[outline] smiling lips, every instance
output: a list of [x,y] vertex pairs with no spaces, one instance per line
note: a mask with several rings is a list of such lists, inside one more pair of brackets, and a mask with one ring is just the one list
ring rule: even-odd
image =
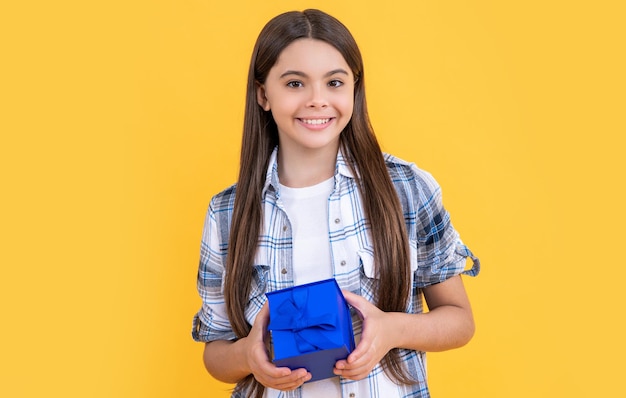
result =
[[331,119],[329,118],[320,118],[318,119],[299,119],[301,122],[307,125],[312,126],[319,126],[327,124]]

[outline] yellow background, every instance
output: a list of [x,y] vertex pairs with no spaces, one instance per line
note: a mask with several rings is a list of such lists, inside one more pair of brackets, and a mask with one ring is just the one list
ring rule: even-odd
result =
[[200,306],[195,287],[201,229],[209,197],[234,181],[237,169],[246,73],[254,39],[267,20],[280,12],[314,6],[334,14],[351,29],[364,54],[370,114],[384,150],[413,161],[434,174],[444,188],[444,200],[464,240],[482,260],[483,272],[477,279],[466,279],[478,326],[475,338],[463,349],[428,355],[433,397],[624,397],[624,300],[625,146],[624,10],[620,1],[406,1],[402,2],[142,0],[60,1],[3,2],[0,8],[0,170],[1,182],[0,231],[0,397],[227,397],[226,387],[207,376],[201,362],[202,345],[190,340],[191,318]]

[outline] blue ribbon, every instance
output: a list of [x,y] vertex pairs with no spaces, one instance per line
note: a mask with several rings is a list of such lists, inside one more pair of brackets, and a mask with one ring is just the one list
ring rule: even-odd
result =
[[269,329],[280,331],[290,331],[294,334],[297,347],[301,353],[334,348],[340,345],[330,339],[323,331],[333,331],[337,329],[337,314],[332,312],[313,317],[306,316],[306,306],[308,299],[308,289],[291,289],[291,298],[282,302],[275,313],[278,316],[270,317]]

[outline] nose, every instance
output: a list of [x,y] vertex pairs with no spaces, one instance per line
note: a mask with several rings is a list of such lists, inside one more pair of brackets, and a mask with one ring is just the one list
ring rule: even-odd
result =
[[310,85],[311,90],[309,99],[307,103],[307,107],[316,108],[323,108],[328,106],[328,102],[324,88],[324,86],[320,84],[316,84],[311,86]]

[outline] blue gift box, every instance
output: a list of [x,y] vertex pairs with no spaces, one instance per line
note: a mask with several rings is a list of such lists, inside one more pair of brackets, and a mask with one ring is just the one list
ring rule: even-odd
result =
[[355,347],[350,310],[335,279],[328,279],[320,281],[266,293],[269,302],[270,318],[268,328],[271,335],[272,361],[277,366],[293,369],[306,368],[312,375],[311,381],[334,377],[333,368],[336,361],[346,358]]

